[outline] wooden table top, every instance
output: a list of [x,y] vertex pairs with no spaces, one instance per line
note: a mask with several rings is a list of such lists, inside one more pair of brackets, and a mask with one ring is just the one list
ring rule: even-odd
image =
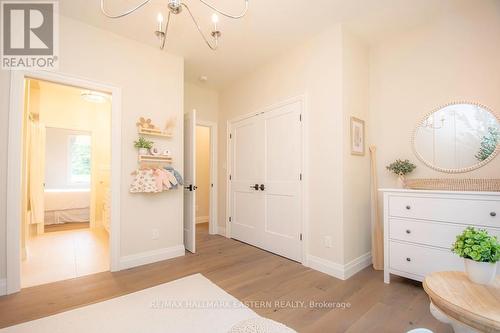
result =
[[471,282],[463,272],[437,272],[429,275],[425,278],[423,285],[433,304],[440,310],[447,315],[457,320],[481,331],[488,332],[500,332],[500,277],[490,286],[481,285]]

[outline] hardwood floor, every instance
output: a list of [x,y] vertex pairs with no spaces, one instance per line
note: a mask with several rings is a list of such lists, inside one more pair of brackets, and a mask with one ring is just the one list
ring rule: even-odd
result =
[[[345,282],[310,269],[291,261],[245,244],[216,235],[208,235],[207,225],[199,225],[197,232],[198,253],[116,273],[107,272],[25,289],[17,294],[0,297],[0,328],[50,315],[140,290],[196,273],[201,273],[222,288],[240,300],[248,302],[271,301],[271,307],[261,307],[262,303],[250,303],[258,314],[284,323],[301,333],[318,332],[368,332],[401,333],[417,327],[425,327],[437,333],[452,333],[451,328],[436,321],[429,312],[429,301],[420,284],[394,276],[390,285],[384,285],[382,273],[367,268]],[[324,302],[336,302],[350,304],[349,308],[302,307],[298,308],[291,307],[291,301],[315,302],[320,305]]]
[[30,287],[107,271],[109,270],[109,248],[108,233],[103,229],[90,229],[78,229],[54,232],[48,232],[28,238],[26,242],[28,255],[26,259],[21,262],[21,284],[22,288]]
[[73,230],[83,229],[87,229],[91,226],[89,222],[73,222],[71,223],[56,224],[50,225],[45,225],[44,228],[44,232],[55,232]]

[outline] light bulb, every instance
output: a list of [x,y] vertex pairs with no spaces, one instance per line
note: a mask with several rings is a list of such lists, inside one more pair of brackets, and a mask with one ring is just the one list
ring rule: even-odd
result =
[[219,18],[217,14],[215,12],[212,16],[212,21],[214,25],[214,31],[218,31],[218,29],[217,25],[219,21]]
[[162,14],[163,13],[158,13],[157,18],[158,23],[161,23],[159,24],[163,23],[164,18]]
[[212,21],[215,25],[216,24],[219,22],[219,18],[217,14],[215,12],[212,16]]
[[162,14],[163,13],[158,13],[157,19],[158,23],[158,27],[157,31],[162,31],[163,29],[163,22],[164,18]]

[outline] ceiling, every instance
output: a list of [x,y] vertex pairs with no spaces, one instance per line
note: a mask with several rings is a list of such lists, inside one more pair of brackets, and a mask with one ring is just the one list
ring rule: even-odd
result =
[[[186,12],[174,17],[170,29],[165,51],[185,57],[186,80],[195,81],[202,75],[208,77],[207,86],[218,88],[228,84],[239,76],[250,71],[273,56],[283,52],[331,25],[342,22],[369,43],[375,43],[395,32],[412,28],[445,13],[470,0],[291,0],[250,0],[250,8],[246,17],[239,20],[221,18],[219,26],[223,33],[218,52],[211,51],[204,43]],[[153,0],[147,5],[131,15],[117,20],[108,19],[100,13],[100,0],[60,0],[61,14],[153,46],[158,47],[158,41],[153,33],[156,27],[156,19],[158,12],[167,13],[166,0]],[[184,0],[191,8],[205,31],[209,32],[211,27],[210,19],[212,11],[196,0]],[[105,0],[109,12],[120,12],[137,4],[143,0]],[[244,6],[244,0],[212,0],[211,3],[227,11],[238,13]]]

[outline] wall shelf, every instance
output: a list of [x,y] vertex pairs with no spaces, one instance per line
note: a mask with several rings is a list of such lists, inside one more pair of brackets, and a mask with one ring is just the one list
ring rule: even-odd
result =
[[138,159],[139,163],[171,163],[173,162],[173,158],[169,156],[162,156],[144,155],[139,155]]
[[174,136],[171,134],[167,133],[160,131],[162,130],[150,129],[141,128],[137,131],[141,135],[145,135],[159,137],[167,138],[171,138]]

